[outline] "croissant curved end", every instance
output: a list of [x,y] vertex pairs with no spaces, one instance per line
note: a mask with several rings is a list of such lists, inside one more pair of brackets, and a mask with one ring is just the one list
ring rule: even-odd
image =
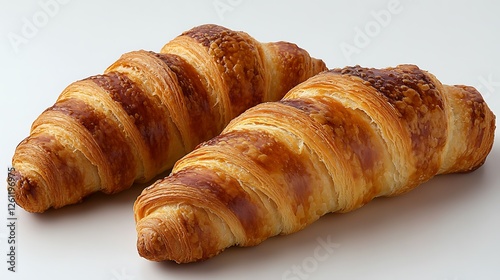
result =
[[32,182],[32,181],[16,172],[15,174],[16,178],[16,184],[15,199],[16,203],[25,209],[26,211],[35,213],[38,212],[43,212],[45,209],[41,203],[32,203],[35,201],[41,200],[37,198],[43,195],[39,192],[41,189],[37,187],[36,183]]
[[141,229],[138,233],[137,246],[139,254],[143,257],[147,259],[157,261],[162,261],[157,257],[163,253],[162,249],[164,246],[164,242],[161,238],[157,231],[150,227],[146,227]]
[[157,221],[156,225],[147,221],[146,221],[137,227],[137,248],[140,256],[152,261],[156,261],[173,260],[178,263],[184,263],[202,259],[200,250],[197,251],[190,248],[189,236],[184,233],[178,228],[180,220],[174,219],[169,224],[168,231],[162,230],[161,221]]
[[226,224],[216,216],[204,209],[185,205],[170,205],[157,210],[145,218],[138,221],[136,226],[137,234],[137,248],[140,256],[153,261],[161,261],[170,260],[179,263],[186,263],[200,261],[208,259],[221,253],[224,249],[236,244],[233,234],[227,234],[229,231]]

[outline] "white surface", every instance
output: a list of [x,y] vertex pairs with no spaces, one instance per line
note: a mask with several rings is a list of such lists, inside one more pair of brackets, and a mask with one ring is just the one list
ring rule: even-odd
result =
[[[494,112],[500,113],[500,69],[499,3],[494,1],[402,1],[391,4],[387,1],[258,1],[236,0],[180,1],[89,1],[67,0],[46,12],[41,4],[51,0],[23,1],[0,0],[0,48],[1,136],[0,181],[4,182],[15,146],[28,134],[31,123],[44,109],[52,105],[63,88],[73,81],[100,73],[123,53],[139,49],[158,51],[167,42],[182,32],[202,23],[215,23],[246,32],[261,41],[291,41],[308,50],[312,55],[323,59],[330,68],[356,64],[374,67],[393,66],[402,63],[413,63],[435,74],[443,83],[474,85],[481,91]],[[273,238],[254,248],[232,248],[207,262],[185,265],[149,262],[136,253],[132,204],[142,188],[136,187],[115,196],[95,195],[78,205],[34,215],[17,208],[17,273],[8,272],[7,192],[0,187],[0,279],[101,279],[105,280],[160,279],[432,279],[440,280],[500,279],[500,224],[499,181],[500,145],[496,143],[485,165],[474,173],[438,177],[401,197],[377,199],[353,213],[327,215],[301,232],[289,236]],[[377,23],[376,15],[387,15],[388,6],[393,5],[390,19]],[[358,48],[349,58],[340,48],[347,45]],[[36,31],[22,33],[28,22],[37,23]],[[26,39],[17,46],[11,40],[13,33]],[[371,35],[363,41],[358,31],[367,29]],[[326,242],[335,243],[327,250],[320,246]]]

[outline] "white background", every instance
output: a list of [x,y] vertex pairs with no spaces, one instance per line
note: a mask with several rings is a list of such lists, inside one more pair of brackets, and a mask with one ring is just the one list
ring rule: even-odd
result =
[[[0,181],[4,182],[15,146],[28,134],[31,123],[44,109],[52,105],[65,86],[74,81],[100,73],[123,53],[139,49],[159,51],[164,44],[184,31],[202,23],[214,23],[245,31],[260,41],[291,41],[308,50],[311,55],[323,59],[330,68],[356,64],[373,67],[393,66],[403,63],[413,63],[435,74],[443,83],[473,85],[479,89],[494,112],[500,113],[500,16],[500,5],[494,1],[395,1],[393,9],[388,9],[389,0],[371,1],[264,1],[234,0],[182,1],[104,1],[60,0],[14,1],[0,0],[0,125]],[[96,279],[109,280],[156,279],[430,279],[440,280],[500,279],[500,194],[499,181],[500,146],[496,143],[485,165],[474,173],[440,176],[400,197],[378,199],[351,213],[327,215],[301,232],[287,236],[273,238],[253,248],[232,248],[206,262],[184,265],[150,262],[138,256],[136,249],[132,204],[142,188],[138,186],[115,196],[94,195],[81,204],[42,214],[30,214],[18,207],[16,240],[18,244],[16,273],[8,272],[7,189],[0,187],[0,279]],[[335,243],[335,248],[326,251],[319,240]],[[43,5],[52,1],[57,4],[48,11]],[[381,21],[382,10],[389,11],[390,16]]]

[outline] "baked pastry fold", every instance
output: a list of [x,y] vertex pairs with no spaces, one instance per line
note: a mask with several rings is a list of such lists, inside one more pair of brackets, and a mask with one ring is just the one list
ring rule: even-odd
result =
[[170,169],[176,161],[200,143],[219,134],[229,121],[247,109],[262,102],[279,100],[293,86],[326,69],[325,64],[294,44],[285,42],[261,43],[244,32],[233,31],[224,27],[215,25],[202,25],[185,32],[165,45],[159,53],[141,50],[124,54],[102,74],[72,83],[60,95],[54,105],[43,112],[34,122],[29,136],[17,146],[12,162],[16,184],[14,188],[16,202],[28,212],[42,212],[52,207],[57,208],[78,202],[90,194],[99,191],[110,194],[119,192],[130,187],[135,183],[143,183]]
[[203,143],[176,163],[170,175],[145,189],[135,202],[134,208],[138,238],[137,245],[140,255],[154,261],[171,260],[180,263],[204,260],[214,256],[231,246],[254,246],[273,236],[292,233],[300,230],[329,212],[347,212],[358,208],[377,197],[398,195],[409,191],[438,174],[473,171],[484,163],[493,143],[495,127],[495,117],[479,93],[473,87],[443,85],[431,74],[413,65],[401,65],[393,68],[373,69],[356,66],[322,72],[290,90],[281,101],[259,104],[232,120],[220,135]]

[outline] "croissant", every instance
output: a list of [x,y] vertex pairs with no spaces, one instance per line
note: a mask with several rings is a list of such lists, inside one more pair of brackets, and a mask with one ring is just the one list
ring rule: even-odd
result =
[[351,211],[380,196],[394,196],[407,192],[438,174],[472,171],[482,165],[492,147],[496,118],[477,91],[472,87],[443,85],[431,74],[413,65],[401,65],[395,68],[371,69],[357,66],[326,71],[293,88],[281,101],[257,105],[231,121],[220,135],[204,143],[177,162],[169,176],[144,189],[133,205],[138,236],[137,245],[140,256],[155,261],[171,260],[180,263],[209,259],[230,246],[254,246],[273,236],[293,233],[302,229],[327,213]]
[[135,183],[146,182],[172,167],[176,160],[190,151],[198,144],[219,134],[229,121],[250,107],[262,102],[280,100],[289,89],[326,68],[322,60],[311,58],[307,52],[294,44],[285,42],[260,43],[246,33],[233,31],[218,25],[202,25],[185,32],[165,45],[159,54],[142,50],[124,54],[102,74],[72,83],[61,93],[54,105],[43,112],[34,122],[29,136],[18,145],[12,160],[15,182],[14,192],[16,202],[28,212],[42,212],[52,207],[57,208],[78,202],[90,194],[99,191],[110,194],[129,188]]

